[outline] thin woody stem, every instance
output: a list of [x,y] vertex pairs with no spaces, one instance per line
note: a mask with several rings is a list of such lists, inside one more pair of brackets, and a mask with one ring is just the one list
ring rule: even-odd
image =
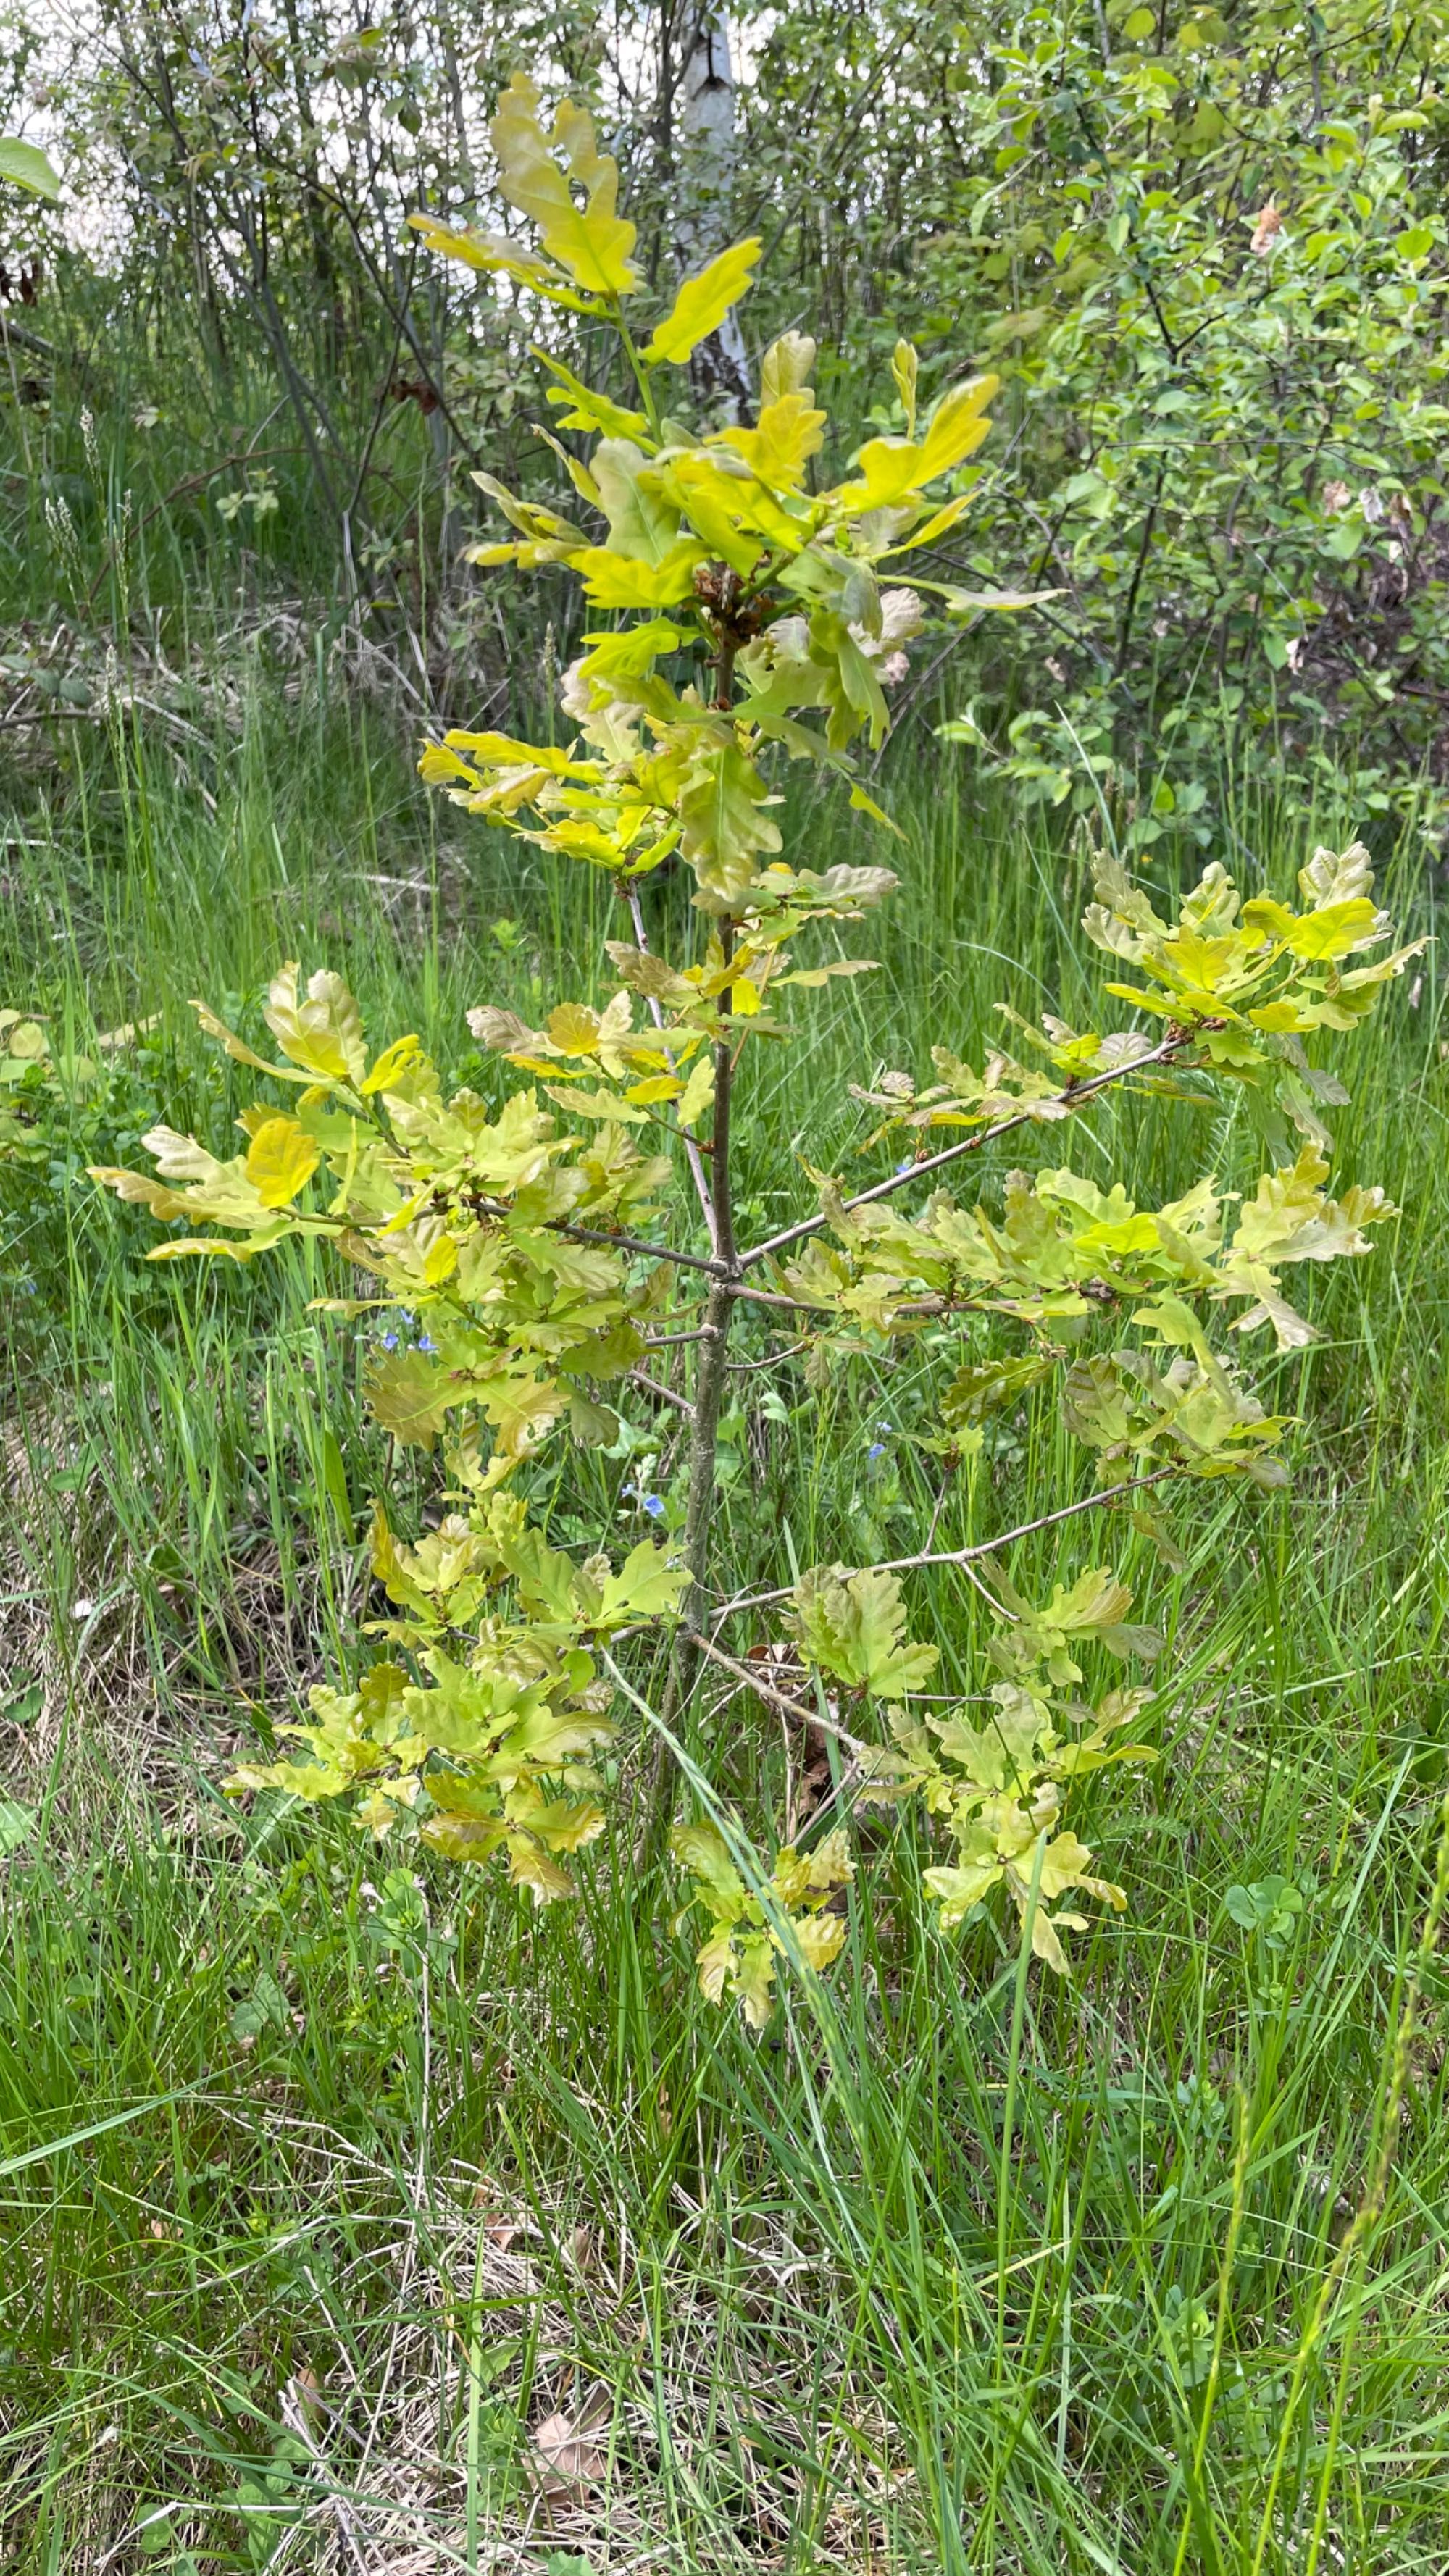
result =
[[[713,1250],[718,1251],[713,1202],[710,1184],[698,1145],[693,1138],[681,1130],[687,1158],[709,1232]],[[637,887],[629,883],[625,891],[637,948],[642,956],[650,954]],[[664,1024],[663,1010],[658,995],[646,995],[647,1006],[656,1027],[662,1031]],[[673,1067],[674,1058],[671,1052],[670,1062]]]
[[1003,1546],[1015,1543],[1078,1515],[1122,1500],[1184,1473],[1183,1467],[1175,1460],[1145,1475],[1096,1492],[1003,1534],[995,1540],[959,1550],[921,1551],[912,1557],[884,1562],[878,1570],[895,1572],[933,1565],[967,1565],[991,1554]]
[[723,1266],[718,1260],[616,1232],[589,1228],[569,1223],[557,1226],[554,1231],[574,1240],[596,1243],[631,1252],[646,1258],[668,1262],[716,1277],[723,1275]]
[[[716,1497],[716,1457],[719,1416],[727,1380],[727,1340],[735,1306],[736,1255],[730,1150],[733,1067],[728,1032],[728,986],[720,995],[721,1034],[714,1046],[715,1090],[709,1179],[715,1251],[694,1388],[684,1552],[690,1580],[682,1605],[685,1626],[676,1634],[664,1700],[664,1723],[672,1726],[693,1690],[699,1659],[692,1627],[707,1611],[710,1530]],[[641,1867],[649,1869],[662,1855],[673,1807],[674,1774],[659,1762],[652,1781],[640,1853]],[[727,918],[719,926],[726,964],[733,951],[734,923]]]
[[692,1420],[696,1408],[689,1399],[677,1391],[653,1378],[645,1370],[635,1367],[626,1372],[630,1382],[639,1386],[663,1402],[678,1410]]
[[[733,1281],[736,1266],[730,1154],[733,1066],[727,1033],[714,1044],[715,1084],[710,1180],[713,1230],[717,1251],[716,1272],[706,1304],[705,1331],[696,1378],[684,1555],[692,1579],[684,1607],[686,1621],[701,1615],[709,1561],[709,1532],[715,1497],[715,1459],[718,1419],[726,1381],[727,1339],[734,1306]],[[687,1651],[675,1660],[681,1698],[687,1694],[695,1658]],[[733,947],[733,923],[721,922],[721,939],[727,963]],[[721,1019],[727,1015],[728,990],[720,996]]]

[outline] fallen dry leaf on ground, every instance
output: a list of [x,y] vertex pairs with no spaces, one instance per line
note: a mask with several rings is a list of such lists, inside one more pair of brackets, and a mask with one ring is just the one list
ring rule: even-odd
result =
[[547,2500],[564,2500],[581,2488],[601,2482],[606,2458],[593,2438],[608,2413],[607,2399],[595,2399],[576,2416],[562,2410],[551,2413],[536,2429],[532,2438],[534,2480]]

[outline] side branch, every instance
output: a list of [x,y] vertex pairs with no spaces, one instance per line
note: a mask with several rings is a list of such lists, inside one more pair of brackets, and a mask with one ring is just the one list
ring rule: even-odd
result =
[[[882,1199],[1023,1126],[1040,1122],[1041,1112],[1050,1102],[1037,1102],[1032,1109],[1019,1111],[928,1157],[919,1160],[842,1203],[845,1213]],[[1144,1069],[1175,1060],[1192,1039],[1180,1030],[1163,1041],[1157,1048],[1118,1067],[1065,1087],[1055,1098],[1065,1112],[1074,1111],[1084,1100]],[[745,1251],[740,1257],[739,1268],[748,1269],[790,1245],[819,1231],[829,1220],[824,1212],[800,1221]]]
[[713,1641],[696,1631],[685,1631],[687,1643],[712,1662],[725,1670],[763,1701],[804,1728],[816,1727],[837,1739],[853,1754],[858,1755],[868,1750],[863,1741],[823,1714],[796,1701],[771,1684],[763,1675],[722,1651]]
[[[885,1561],[870,1570],[897,1573],[938,1565],[970,1566],[1046,1529],[1093,1510],[1111,1505],[1187,1472],[1175,1460],[1146,1475],[1094,1493],[997,1535],[993,1538],[958,1550],[936,1551],[924,1550],[902,1559]],[[793,1598],[794,1585],[744,1596],[723,1604],[712,1614],[716,1622],[747,1610],[768,1607]]]
[[[801,1300],[744,1286],[739,1276],[793,1243],[817,1233],[830,1221],[825,1212],[801,1220],[738,1255],[734,1261],[720,1255],[705,1256],[619,1233],[564,1222],[554,1230],[571,1239],[596,1243],[700,1272],[725,1286],[731,1297],[742,1296],[783,1306],[799,1307]],[[1050,1101],[1005,1117],[931,1156],[915,1161],[842,1203],[844,1213],[881,1200],[1021,1127],[1041,1123],[1041,1111]],[[1065,1088],[1054,1099],[1069,1114],[1099,1092],[1153,1066],[1174,1062],[1193,1039],[1179,1030],[1146,1054]]]
[[572,1240],[596,1243],[657,1260],[696,1270],[717,1279],[727,1277],[728,1265],[717,1259],[687,1252],[667,1245],[651,1242],[625,1234],[564,1223],[552,1230]]

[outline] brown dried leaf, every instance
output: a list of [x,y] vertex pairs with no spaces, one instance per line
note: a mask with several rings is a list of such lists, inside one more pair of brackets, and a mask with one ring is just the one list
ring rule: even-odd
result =
[[576,2417],[562,2410],[552,2413],[536,2429],[532,2438],[532,2465],[535,2481],[545,2496],[560,2501],[581,2489],[601,2482],[606,2458],[593,2439],[597,2410],[589,2407]]

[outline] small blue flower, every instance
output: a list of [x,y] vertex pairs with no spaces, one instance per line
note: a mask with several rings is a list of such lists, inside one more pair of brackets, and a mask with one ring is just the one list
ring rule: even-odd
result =
[[867,1461],[874,1461],[885,1453],[885,1444],[881,1442],[876,1442],[869,1447],[867,1453]]
[[399,1336],[396,1332],[388,1331],[381,1336],[381,1347],[388,1351],[395,1351],[399,1346]]
[[437,1345],[428,1334],[424,1333],[419,1336],[415,1347],[421,1353],[426,1353],[430,1354],[436,1352]]
[[659,1520],[665,1516],[666,1504],[659,1496],[651,1494],[642,1497],[642,1508],[652,1519]]
[[908,1158],[897,1165],[895,1177],[900,1177],[911,1171],[914,1167],[914,1158]]

